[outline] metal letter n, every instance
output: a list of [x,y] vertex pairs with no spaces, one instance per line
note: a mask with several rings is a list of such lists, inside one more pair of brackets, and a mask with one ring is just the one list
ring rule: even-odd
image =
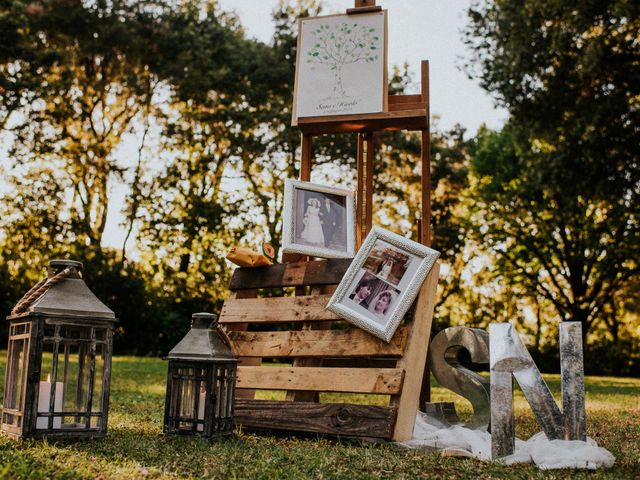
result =
[[560,347],[563,411],[561,412],[527,349],[512,325],[508,323],[493,324],[489,326],[490,348],[490,379],[492,458],[498,458],[512,454],[515,446],[513,415],[513,386],[512,375],[517,381],[533,411],[538,422],[549,439],[586,440],[586,420],[584,400],[584,375],[581,322],[561,322],[560,327]]

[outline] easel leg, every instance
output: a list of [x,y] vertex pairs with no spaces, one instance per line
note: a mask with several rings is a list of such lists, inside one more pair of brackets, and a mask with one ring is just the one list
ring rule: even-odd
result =
[[356,208],[356,248],[359,249],[362,244],[363,238],[363,228],[362,228],[364,217],[365,185],[365,179],[366,175],[365,168],[365,149],[364,134],[360,133],[359,132],[357,140],[357,185]]
[[375,156],[375,134],[369,133],[358,133],[358,140],[357,163],[357,187],[356,210],[356,238],[357,248],[360,248],[364,239],[371,229],[372,225],[373,176],[374,172],[373,167]]
[[[422,195],[421,202],[421,220],[419,224],[419,240],[423,245],[431,246],[431,176],[430,153],[430,133],[428,129],[421,132],[422,147],[421,154]],[[430,377],[430,367],[427,359],[424,372],[420,397],[420,407],[423,408],[426,403],[431,401],[430,390],[431,386]],[[430,337],[424,340],[430,342]]]
[[[307,134],[301,134],[301,156],[300,163],[299,180],[304,181],[310,181],[312,162],[312,136]],[[308,256],[295,253],[286,253],[282,255],[282,263],[290,263],[304,261],[308,261]]]
[[[301,149],[300,180],[305,181],[310,181],[312,161],[312,135],[302,134]],[[288,391],[285,398],[288,401],[308,401],[315,402],[319,401],[318,393],[313,391]],[[293,362],[292,366],[297,367],[308,366],[322,366],[322,360],[312,359],[296,358]],[[303,330],[308,330],[316,328],[328,328],[326,325],[318,326],[317,323],[305,322],[299,327]],[[301,296],[305,295],[305,287],[296,287],[296,296]],[[310,259],[305,256],[297,256],[296,261],[307,261]],[[290,260],[294,260],[293,256],[284,258],[283,261]],[[318,292],[311,291],[312,295],[317,295]]]
[[375,156],[375,148],[376,138],[375,133],[366,135],[365,139],[366,143],[366,176],[365,209],[365,216],[366,220],[363,234],[365,238],[371,229],[372,227],[372,212],[373,190],[373,180],[374,170],[373,168]]
[[301,161],[299,179],[303,181],[310,181],[311,174],[312,158],[312,139],[311,135],[306,134],[302,134],[301,147]]

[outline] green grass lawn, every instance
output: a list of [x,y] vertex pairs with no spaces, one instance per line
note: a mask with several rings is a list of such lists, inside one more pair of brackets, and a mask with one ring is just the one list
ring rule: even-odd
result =
[[[629,479],[640,478],[640,379],[587,377],[588,435],[616,456],[616,464],[611,470],[594,472],[564,470],[544,472],[530,465],[508,467],[495,463],[485,463],[471,459],[442,457],[437,453],[405,450],[386,444],[363,444],[313,436],[301,437],[261,434],[238,431],[232,439],[216,443],[194,439],[166,437],[161,434],[164,407],[166,363],[156,358],[116,357],[113,363],[111,402],[108,438],[99,440],[15,441],[0,436],[0,479],[65,479],[88,478],[112,479],[153,478],[236,478],[264,479],[335,478],[469,478],[512,478],[521,479],[556,478],[610,478]],[[539,430],[519,390],[516,394],[516,434],[521,438],[527,438]],[[438,387],[433,387],[433,401],[455,401],[459,410],[468,415],[469,405],[454,394]],[[559,376],[545,376],[557,399],[560,389]],[[0,351],[0,376],[4,378],[5,353]]]

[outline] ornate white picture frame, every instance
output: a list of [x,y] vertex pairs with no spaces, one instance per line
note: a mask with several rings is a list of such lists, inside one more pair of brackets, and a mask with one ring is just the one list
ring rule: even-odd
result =
[[424,281],[440,254],[435,250],[374,225],[329,302],[326,308],[364,330],[387,342],[391,340],[402,319],[414,301]]
[[299,20],[293,112],[293,125],[297,124],[298,118],[375,113],[387,111],[387,10],[382,11],[355,15],[334,15],[304,18]]
[[295,253],[324,258],[352,258],[355,254],[355,212],[354,191],[291,179],[286,179],[285,184],[284,211],[283,220],[283,253]]

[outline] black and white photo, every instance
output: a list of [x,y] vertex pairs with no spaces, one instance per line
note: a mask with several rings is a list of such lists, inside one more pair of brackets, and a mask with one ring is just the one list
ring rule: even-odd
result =
[[364,314],[373,313],[373,319],[380,323],[391,309],[399,295],[400,291],[377,276],[365,271],[363,271],[361,276],[349,295],[348,298],[352,307]]
[[300,253],[322,258],[352,258],[355,252],[355,229],[353,191],[288,179],[285,184],[285,194],[283,240],[283,252]]
[[378,239],[374,245],[369,255],[365,261],[364,268],[378,277],[394,285],[398,285],[402,279],[412,260],[412,257],[399,249]]

